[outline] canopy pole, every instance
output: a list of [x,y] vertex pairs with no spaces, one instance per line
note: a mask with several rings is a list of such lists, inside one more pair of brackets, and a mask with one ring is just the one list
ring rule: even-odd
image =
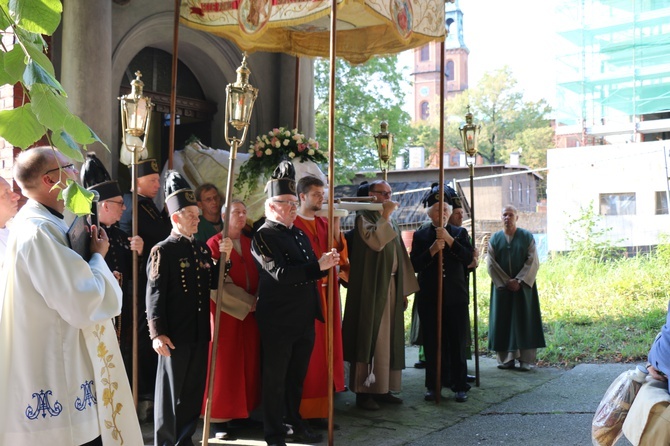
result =
[[171,87],[170,94],[170,117],[169,140],[168,169],[172,169],[173,163],[174,146],[176,123],[176,96],[177,82],[178,60],[178,50],[179,28],[180,12],[181,0],[175,0],[174,20],[173,31],[172,65]]
[[300,93],[299,89],[300,87],[300,57],[296,55],[295,74],[294,109],[294,113],[293,128],[299,128],[298,122],[300,105],[299,107]]
[[[328,178],[329,182],[328,193],[328,243],[329,251],[333,249],[334,226],[334,189],[335,185],[334,172],[335,104],[336,93],[335,89],[336,83],[336,46],[337,38],[336,34],[337,20],[337,2],[333,1],[331,5],[330,62],[329,107],[328,152],[329,163],[328,168]],[[327,296],[327,343],[328,377],[327,381],[328,389],[328,446],[334,445],[334,407],[333,403],[334,395],[334,372],[334,346],[333,332],[334,308],[334,288],[337,282],[336,268],[329,268],[328,273]]]
[[[445,63],[444,65],[446,32],[445,33],[445,40],[440,41],[440,84],[439,122],[438,160],[439,172],[438,182],[439,186],[439,197],[438,214],[443,228],[447,222],[442,221],[444,213],[444,114],[445,99],[444,94]],[[438,282],[437,287],[437,343],[435,397],[435,403],[439,405],[441,400],[442,340],[443,298],[443,249],[438,250],[437,278]]]

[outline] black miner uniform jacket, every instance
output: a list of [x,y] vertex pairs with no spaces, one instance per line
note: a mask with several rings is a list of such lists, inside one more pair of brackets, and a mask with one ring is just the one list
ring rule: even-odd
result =
[[258,290],[259,296],[256,313],[258,325],[267,324],[277,327],[284,327],[288,330],[303,330],[305,326],[313,325],[315,318],[324,322],[316,281],[328,273],[321,270],[308,238],[301,230],[294,226],[288,228],[282,224],[267,219],[253,236],[252,253],[256,262],[260,269]]
[[[122,276],[122,281],[121,286],[123,293],[123,298],[121,316],[116,318],[116,327],[121,346],[132,346],[132,327],[133,323],[132,300],[132,252],[130,248],[129,236],[116,225],[109,226],[101,224],[107,235],[109,240],[109,249],[105,257],[105,261],[111,271],[118,271]],[[139,299],[143,298],[143,294],[144,290],[139,289]],[[142,268],[142,257],[140,257],[140,268]]]
[[210,251],[205,243],[195,240],[191,241],[182,235],[172,233],[168,238],[158,244],[152,249],[147,267],[148,283],[146,293],[147,315],[151,340],[160,335],[167,335],[174,344],[183,343],[205,343],[210,341],[210,289],[216,289],[218,282],[218,267],[213,264]]
[[[473,261],[473,249],[466,229],[448,224],[445,229],[455,240],[450,248],[446,243],[443,252],[443,305],[447,306],[455,304],[469,304],[469,295],[467,275],[467,266]],[[416,231],[414,235],[410,257],[415,270],[418,274],[418,280],[420,287],[417,297],[437,302],[438,270],[437,272],[438,256],[430,256],[429,248],[436,239],[436,230],[432,224],[428,224]]]
[[[156,244],[164,240],[170,235],[172,228],[169,218],[164,212],[160,212],[152,199],[138,194],[138,235],[143,239],[145,252],[149,252]],[[120,228],[127,233],[132,235],[132,193],[125,193],[123,199],[126,209],[123,213],[119,223]]]

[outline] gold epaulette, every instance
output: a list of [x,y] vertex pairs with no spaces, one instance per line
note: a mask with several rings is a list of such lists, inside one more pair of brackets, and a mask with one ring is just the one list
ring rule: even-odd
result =
[[160,259],[161,261],[160,252],[160,247],[161,246],[157,245],[152,248],[150,254],[151,270],[149,279],[154,280],[158,277],[159,273]]

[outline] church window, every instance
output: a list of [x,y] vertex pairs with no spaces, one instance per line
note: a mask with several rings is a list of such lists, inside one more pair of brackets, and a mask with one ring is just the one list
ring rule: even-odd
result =
[[427,101],[423,101],[420,105],[420,112],[421,118],[422,120],[426,120],[428,119],[430,115],[429,104]]
[[420,61],[422,62],[431,60],[430,59],[430,45],[428,44],[420,48]]
[[454,79],[454,64],[453,60],[448,60],[445,65],[445,75],[447,79],[452,80]]

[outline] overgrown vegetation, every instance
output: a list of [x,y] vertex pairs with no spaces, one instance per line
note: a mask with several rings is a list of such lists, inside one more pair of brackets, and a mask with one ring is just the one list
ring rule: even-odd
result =
[[[578,253],[557,256],[542,264],[537,278],[547,347],[538,351],[538,361],[544,365],[573,366],[577,363],[620,362],[635,362],[644,361],[654,338],[664,323],[668,306],[670,283],[667,272],[669,258],[667,246],[654,254],[628,258],[623,257],[605,262],[591,260]],[[490,281],[484,267],[480,267],[478,280],[480,344],[485,351],[487,344]]]
[[[538,365],[572,367],[578,363],[645,362],[652,341],[665,323],[670,295],[670,277],[667,271],[670,260],[670,237],[664,236],[654,252],[629,258],[606,237],[611,228],[604,227],[601,217],[594,212],[593,204],[580,210],[566,230],[572,249],[570,253],[554,255],[540,266],[537,279],[544,328],[546,347],[538,350]],[[493,355],[488,349],[488,326],[491,283],[484,260],[477,271],[478,321],[479,354]],[[406,333],[410,333],[411,303],[405,315]],[[474,316],[474,308],[471,304],[471,320]]]
[[[631,258],[612,259],[606,262],[593,261],[578,253],[555,256],[541,265],[537,279],[547,348],[538,350],[538,365],[572,367],[578,363],[644,362],[653,340],[665,322],[670,294],[670,278],[667,273],[667,268],[670,263],[670,245],[664,243],[655,253]],[[488,327],[490,292],[490,280],[484,263],[477,270],[478,317],[480,354],[494,356],[488,349]],[[406,333],[408,337],[411,318],[412,296],[405,315]],[[471,318],[474,307],[471,303]]]

